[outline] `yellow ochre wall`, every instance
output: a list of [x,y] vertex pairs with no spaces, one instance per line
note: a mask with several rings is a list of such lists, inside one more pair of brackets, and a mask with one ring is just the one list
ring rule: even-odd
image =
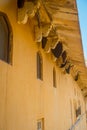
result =
[[[19,25],[17,22],[17,1],[15,0],[0,0],[0,11],[6,13],[8,17],[12,27],[13,31],[13,61],[12,65],[10,65],[0,60],[0,130],[37,130],[37,120],[43,118],[44,120],[44,130],[69,130],[73,123],[74,124],[76,120],[74,116],[74,101],[76,101],[78,107],[78,100],[80,101],[82,114],[86,113],[85,112],[85,105],[83,97],[79,88],[77,84],[70,75],[66,74],[63,74],[60,69],[56,66],[52,60],[50,55],[45,53],[41,48],[38,48],[38,46],[34,41],[33,34],[30,26],[30,22],[29,22],[25,25]],[[37,69],[36,56],[38,49],[41,53],[43,58],[43,81],[38,80],[37,77]],[[86,130],[86,123],[85,114],[76,126],[75,130]],[[57,84],[57,88],[53,88],[53,68],[55,65],[56,72]]]

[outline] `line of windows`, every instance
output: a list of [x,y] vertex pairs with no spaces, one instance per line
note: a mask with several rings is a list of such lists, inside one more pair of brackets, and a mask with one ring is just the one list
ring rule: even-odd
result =
[[[13,40],[12,33],[12,29],[9,21],[7,15],[1,12],[0,13],[0,59],[10,64],[12,64],[12,43],[13,45],[12,40]],[[37,78],[41,80],[43,80],[43,60],[40,52],[37,52]],[[54,67],[53,70],[53,86],[56,87],[56,72]]]
[[[43,60],[40,52],[37,52],[37,78],[41,80],[43,80]],[[54,66],[53,68],[53,87],[57,88],[56,87],[56,71]]]

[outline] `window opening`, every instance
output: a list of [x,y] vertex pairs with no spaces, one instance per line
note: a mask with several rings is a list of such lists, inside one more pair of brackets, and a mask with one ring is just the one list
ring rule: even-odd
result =
[[53,69],[53,87],[57,88],[56,87],[56,72],[54,67]]
[[37,121],[37,130],[44,130],[44,118],[40,119]]
[[43,80],[43,62],[42,57],[40,53],[41,52],[37,52],[37,78],[41,80]]
[[12,30],[8,19],[6,15],[7,14],[5,14],[1,12],[0,13],[0,59],[10,64],[12,63]]

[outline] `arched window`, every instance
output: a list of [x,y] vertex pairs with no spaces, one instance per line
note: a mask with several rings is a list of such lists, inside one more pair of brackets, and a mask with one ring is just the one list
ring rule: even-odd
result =
[[56,87],[56,72],[54,66],[53,68],[53,87],[57,88]]
[[4,13],[0,12],[0,59],[10,64],[12,63],[12,31],[9,21],[7,17]]
[[37,78],[41,80],[43,80],[43,62],[42,57],[40,53],[41,52],[37,52]]

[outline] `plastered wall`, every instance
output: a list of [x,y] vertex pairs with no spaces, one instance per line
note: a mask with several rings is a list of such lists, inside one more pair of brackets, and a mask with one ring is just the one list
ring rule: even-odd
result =
[[[61,71],[55,64],[52,60],[51,55],[47,54],[34,42],[34,38],[31,21],[30,21],[25,25],[19,25],[17,22],[17,4],[16,6],[17,1],[15,0],[4,0],[2,1],[4,2],[0,1],[0,11],[1,11],[7,14],[13,30],[13,61],[12,65],[10,65],[0,60],[0,130],[37,130],[37,120],[43,118],[44,120],[44,130],[67,130],[75,123],[76,119],[75,120],[74,105],[74,101],[76,101],[78,107],[78,100],[80,100],[82,114],[86,113],[85,112],[85,103],[83,97],[79,88],[77,84],[72,78],[71,76],[62,72]],[[42,55],[43,59],[43,81],[37,79],[36,58],[37,51],[40,51]],[[78,126],[76,126],[75,130],[86,130],[86,120],[84,115],[82,119],[78,124]],[[53,88],[53,67],[55,67],[56,71],[57,88]]]

